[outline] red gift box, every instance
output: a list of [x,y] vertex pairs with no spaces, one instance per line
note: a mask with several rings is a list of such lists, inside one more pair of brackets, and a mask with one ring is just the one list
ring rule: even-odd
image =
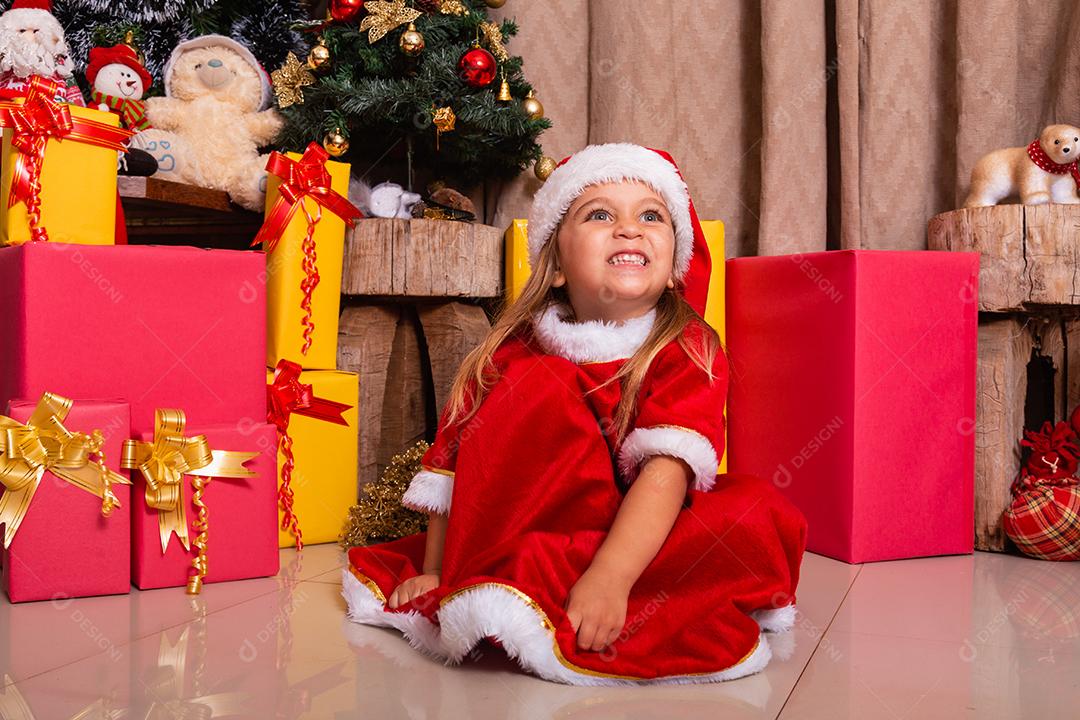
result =
[[152,431],[156,407],[181,407],[206,424],[229,423],[240,417],[265,418],[265,287],[260,278],[266,263],[261,253],[159,246],[95,246],[54,243],[31,243],[16,247],[0,248],[0,408],[8,399],[38,397],[44,390],[68,397],[121,397],[130,402],[132,427],[135,432]]
[[[203,492],[203,498],[208,510],[208,572],[203,582],[211,583],[275,575],[279,567],[277,519],[276,452],[277,435],[274,426],[261,422],[253,422],[249,417],[231,425],[189,426],[182,433],[188,437],[205,435],[212,450],[258,453],[256,457],[244,463],[244,468],[257,474],[249,478],[213,478]],[[162,553],[159,525],[159,511],[147,505],[145,498],[146,483],[140,472],[133,470],[132,573],[134,584],[141,589],[182,586],[187,584],[197,552],[194,545],[186,550],[175,534],[170,536],[166,551]],[[183,498],[190,538],[196,538],[192,526],[198,512],[193,502],[192,477],[186,474],[183,478]],[[153,442],[153,432],[140,434],[143,441]]]
[[[3,586],[12,602],[19,602],[128,593],[130,589],[130,485],[115,483],[110,487],[120,504],[107,518],[102,516],[102,499],[46,471],[31,500],[25,515],[8,549],[3,552]],[[89,434],[96,430],[103,432],[105,465],[126,478],[128,473],[118,470],[123,441],[129,436],[129,408],[127,403],[110,401],[75,401],[62,423],[68,431]],[[14,420],[26,425],[39,403],[34,401],[11,401],[7,415]]]
[[978,254],[972,253],[849,250],[786,256],[737,258],[727,262],[727,328],[731,366],[729,450],[731,471],[768,477],[803,511],[808,521],[808,550],[850,562],[860,562],[973,552],[974,453]]

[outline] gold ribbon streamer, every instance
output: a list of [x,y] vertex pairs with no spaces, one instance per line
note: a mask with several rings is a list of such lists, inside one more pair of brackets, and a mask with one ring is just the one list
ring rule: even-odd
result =
[[159,531],[163,555],[166,550],[172,534],[176,534],[185,550],[190,551],[190,544],[183,487],[183,475],[191,475],[212,478],[249,478],[258,474],[242,466],[257,456],[258,452],[246,452],[211,450],[205,436],[185,437],[186,415],[181,409],[158,409],[155,413],[155,427],[153,443],[130,439],[124,442],[121,468],[139,470],[146,482],[146,503],[159,511]]
[[128,479],[105,467],[101,449],[104,440],[101,431],[96,430],[89,435],[78,432],[70,432],[63,424],[71,408],[72,400],[46,392],[42,396],[26,425],[0,414],[0,482],[4,489],[0,502],[0,523],[5,523],[4,548],[9,547],[21,524],[46,471],[66,482],[103,499],[102,513],[107,516],[120,503],[110,489],[113,483],[130,484]]

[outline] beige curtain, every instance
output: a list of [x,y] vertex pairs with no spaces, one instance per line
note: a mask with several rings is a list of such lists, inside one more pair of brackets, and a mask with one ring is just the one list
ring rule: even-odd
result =
[[[842,248],[924,250],[929,217],[962,204],[971,167],[981,154],[998,147],[1027,144],[1050,122],[1080,123],[1080,4],[1074,0],[653,0],[509,0],[495,15],[517,18],[521,31],[509,48],[524,57],[526,71],[555,126],[540,138],[547,154],[558,159],[590,143],[624,140],[668,149],[680,164],[701,217],[726,221],[728,256],[780,254]],[[488,222],[500,226],[525,215],[539,181],[527,173],[503,188],[491,188],[484,207]]]

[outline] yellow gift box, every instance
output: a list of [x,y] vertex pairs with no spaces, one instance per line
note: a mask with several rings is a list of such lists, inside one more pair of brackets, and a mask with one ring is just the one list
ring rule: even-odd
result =
[[[290,415],[288,429],[295,465],[292,473],[293,507],[305,545],[337,541],[352,505],[357,502],[358,412],[359,376],[354,373],[320,370],[300,372],[299,383],[312,386],[314,397],[345,403],[352,406],[341,415],[348,424],[342,425],[294,413]],[[279,506],[279,547],[295,546],[295,538],[288,532],[280,529],[283,512]],[[279,485],[285,457],[279,446],[277,462]],[[267,384],[273,383],[274,370],[267,372]]]
[[[702,230],[709,248],[712,266],[704,318],[717,332],[726,347],[726,313],[725,262],[726,254],[724,228],[723,222],[718,220],[701,221]],[[505,234],[505,287],[510,303],[518,298],[531,272],[528,258],[527,235],[527,220],[519,219],[513,221]],[[726,449],[719,466],[719,472],[724,473],[727,468]]]
[[[337,365],[337,344],[341,281],[346,223],[342,218],[317,203],[312,197],[305,197],[300,201],[312,218],[322,215],[315,227],[314,237],[319,281],[312,294],[311,310],[314,329],[311,334],[312,343],[306,354],[302,352],[304,341],[304,310],[301,305],[304,295],[301,285],[307,274],[304,269],[305,254],[303,247],[308,228],[308,221],[304,211],[298,208],[272,252],[267,252],[267,365],[273,367],[283,358],[297,363],[306,369],[334,369]],[[331,189],[343,196],[348,196],[350,164],[328,161],[325,166],[331,177]],[[269,173],[266,200],[266,216],[270,215],[280,196],[278,189],[282,179]],[[289,159],[299,161],[303,156],[288,152]]]
[[[73,136],[63,139],[52,138],[47,141],[41,172],[41,225],[47,230],[49,241],[92,245],[112,245],[115,241],[118,154],[115,149],[80,141]],[[4,128],[1,153],[2,173],[0,180],[0,244],[17,245],[29,241],[31,237],[27,206],[21,202],[7,208],[19,152],[12,144],[13,129]],[[71,117],[119,128],[119,116],[109,112],[69,105]]]

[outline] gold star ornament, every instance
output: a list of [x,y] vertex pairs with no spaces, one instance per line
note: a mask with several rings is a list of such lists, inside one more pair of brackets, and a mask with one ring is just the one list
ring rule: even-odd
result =
[[367,29],[369,44],[372,44],[383,38],[387,33],[404,24],[413,22],[422,15],[422,12],[405,6],[405,0],[369,0],[364,6],[368,13],[364,18],[359,29],[362,33]]
[[484,21],[480,24],[479,29],[484,36],[491,51],[499,61],[504,62],[508,60],[510,56],[503,43],[503,38],[500,27],[496,23]]
[[294,104],[303,104],[304,98],[301,88],[315,83],[315,78],[306,65],[300,62],[294,53],[289,52],[284,65],[271,73],[272,84],[279,108],[286,108]]

